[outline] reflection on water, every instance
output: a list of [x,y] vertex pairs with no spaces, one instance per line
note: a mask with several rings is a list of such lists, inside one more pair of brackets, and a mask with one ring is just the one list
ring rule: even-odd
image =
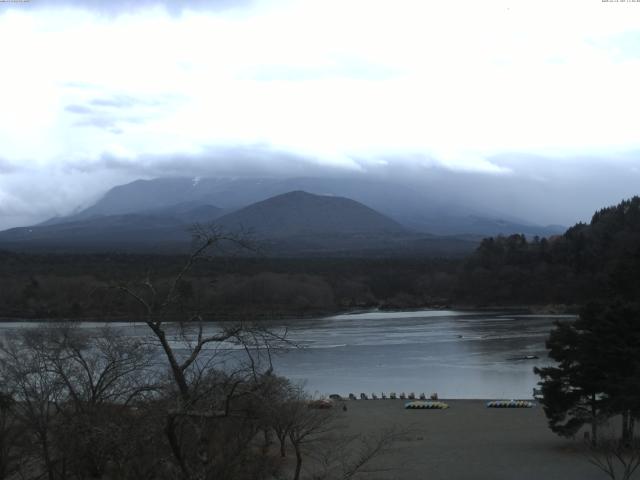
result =
[[[570,320],[572,316],[555,316],[517,315],[499,312],[487,313],[452,311],[413,311],[409,312],[377,312],[335,316],[321,319],[280,322],[271,322],[269,326],[275,329],[287,329],[289,339],[301,347],[276,356],[274,363],[277,372],[294,380],[306,382],[307,389],[325,394],[334,393],[391,392],[438,393],[441,398],[529,398],[537,380],[532,367],[548,364],[544,342],[555,320]],[[119,322],[111,325],[124,329],[131,335],[142,336],[148,333],[144,324]],[[32,328],[37,323],[0,323],[0,333],[20,328]],[[83,328],[100,328],[104,324],[88,322],[82,324]],[[539,359],[513,360],[524,356],[537,356]],[[214,330],[216,325],[209,325],[207,329]]]

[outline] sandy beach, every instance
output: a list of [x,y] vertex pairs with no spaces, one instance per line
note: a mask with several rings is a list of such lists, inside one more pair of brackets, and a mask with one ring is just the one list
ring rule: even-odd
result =
[[446,410],[405,410],[402,400],[345,401],[348,409],[343,417],[350,431],[368,433],[394,426],[411,431],[403,435],[389,454],[378,460],[377,464],[395,468],[391,471],[367,475],[366,478],[384,479],[475,480],[481,479],[504,480],[589,480],[605,479],[605,475],[589,463],[582,452],[582,435],[574,441],[558,437],[548,429],[543,410],[538,404],[534,408],[494,409],[486,408],[484,400],[443,400],[451,407]]

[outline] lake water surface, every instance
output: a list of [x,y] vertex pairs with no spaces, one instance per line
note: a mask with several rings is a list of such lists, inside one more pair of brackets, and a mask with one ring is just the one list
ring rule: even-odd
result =
[[[546,316],[454,311],[419,311],[415,312],[381,312],[343,315],[317,320],[307,320],[289,324],[289,337],[305,347],[277,358],[275,362],[278,372],[293,379],[306,381],[308,390],[323,393],[352,393],[410,392],[431,394],[436,391],[441,398],[530,398],[538,380],[532,367],[550,364],[544,343],[555,320],[571,320],[572,316]],[[525,356],[537,356],[539,359],[517,360]]]
[[[398,392],[437,393],[442,398],[530,398],[538,380],[532,368],[549,364],[544,343],[555,320],[571,320],[572,316],[527,315],[499,312],[492,313],[480,312],[431,310],[406,312],[377,312],[341,315],[325,318],[270,323],[270,328],[288,328],[288,338],[300,347],[274,357],[275,372],[297,381],[304,381],[310,393],[331,394]],[[146,327],[140,323],[118,323],[112,325],[125,329],[130,335],[146,335]],[[11,322],[0,324],[0,334],[18,328],[27,328],[36,324]],[[97,328],[103,324],[83,323],[84,328]],[[525,356],[537,356],[538,359],[516,359]]]

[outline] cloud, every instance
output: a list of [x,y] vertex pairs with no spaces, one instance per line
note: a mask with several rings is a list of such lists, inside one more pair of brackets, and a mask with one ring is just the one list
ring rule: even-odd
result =
[[[0,43],[21,45],[5,52],[3,86],[0,90],[0,142],[6,159],[32,158],[41,163],[54,163],[62,159],[94,159],[115,146],[137,158],[178,154],[191,155],[211,145],[264,144],[275,150],[336,164],[354,165],[353,158],[372,160],[390,155],[434,159],[452,169],[503,172],[487,158],[510,151],[567,156],[626,150],[638,147],[634,118],[640,107],[640,97],[629,94],[640,80],[637,28],[620,9],[571,1],[558,5],[543,0],[535,6],[496,0],[481,3],[462,0],[455,8],[445,3],[410,0],[385,1],[291,0],[240,2],[240,9],[228,15],[224,9],[232,2],[185,2],[178,16],[167,15],[164,2],[71,2],[31,2],[24,8],[10,7],[11,13],[0,17]],[[106,19],[97,14],[103,8],[129,13]],[[619,45],[625,53],[620,57],[612,52]]]
[[351,58],[338,55],[337,57],[329,60],[325,65],[294,65],[286,64],[258,65],[252,68],[250,67],[240,73],[239,78],[270,82],[277,81],[304,81],[322,79],[339,78],[387,80],[401,76],[401,72],[370,60],[365,60],[361,58]]
[[[497,157],[491,157],[486,160],[505,172],[497,174],[491,170],[454,170],[433,159],[397,156],[388,156],[375,161],[355,158],[351,167],[340,164],[328,165],[318,159],[276,150],[265,145],[223,146],[212,146],[196,154],[150,155],[138,157],[114,151],[83,161],[67,161],[34,169],[9,167],[12,173],[0,176],[0,228],[33,224],[51,217],[69,214],[90,205],[111,187],[142,178],[171,177],[238,177],[271,178],[316,177],[373,181],[391,191],[408,189],[423,192],[425,199],[425,212],[441,210],[454,211],[462,207],[485,215],[534,223],[571,225],[578,221],[588,221],[595,210],[639,193],[640,171],[637,167],[640,151],[630,151],[615,158],[599,157],[569,157],[558,159],[515,152]],[[0,168],[10,163],[0,161]]]
[[17,172],[20,170],[20,166],[13,162],[11,162],[1,157],[0,158],[0,174],[9,174]]
[[[422,184],[442,196],[460,196],[483,207],[535,216],[542,221],[568,221],[601,201],[629,193],[639,146],[635,117],[640,108],[640,96],[631,94],[640,82],[640,31],[627,6],[581,0],[522,2],[504,0],[437,2],[418,0],[305,0],[178,2],[163,0],[114,1],[32,0],[26,3],[0,3],[0,44],[20,46],[3,50],[3,73],[0,88],[0,131],[2,187],[17,198],[29,198],[11,182],[41,184],[52,178],[69,189],[52,202],[33,200],[34,211],[66,210],[91,198],[92,190],[71,185],[72,181],[101,190],[121,180],[164,175],[369,175]],[[605,188],[598,187],[596,174],[608,180]],[[564,204],[554,208],[551,198]]]
[[114,16],[129,14],[156,8],[160,8],[174,16],[178,16],[185,11],[221,11],[245,7],[253,2],[250,0],[182,0],[178,1],[166,0],[111,0],[107,1],[101,0],[32,0],[24,2],[9,2],[6,8],[0,8],[0,13],[9,8],[24,10],[72,8],[85,10],[97,13],[101,15]]
[[247,145],[243,146],[210,146],[195,154],[144,155],[139,157],[126,157],[110,152],[103,153],[97,160],[66,162],[65,171],[99,174],[106,172],[120,172],[134,177],[193,176],[211,176],[282,177],[347,175],[354,172],[362,171],[362,166],[356,161],[348,165],[327,165],[319,159],[276,150],[264,145]]
[[639,193],[640,173],[637,167],[640,152],[630,152],[615,158],[587,157],[568,157],[560,159],[515,152],[511,154],[485,159],[492,167],[484,169],[452,169],[432,158],[400,157],[389,156],[373,161],[366,159],[352,159],[354,166],[347,167],[342,164],[328,165],[312,157],[306,157],[272,149],[262,144],[220,148],[215,146],[193,155],[146,156],[141,158],[104,154],[97,160],[66,165],[67,171],[90,176],[111,176],[117,174],[119,178],[192,177],[230,176],[283,178],[302,177],[347,178],[386,182],[399,188],[412,188],[423,191],[438,205],[465,205],[482,213],[510,219],[526,220],[533,223],[570,225],[580,220],[588,220],[595,210]]
[[144,122],[144,118],[132,116],[125,116],[92,109],[84,106],[76,105],[70,105],[65,108],[66,111],[80,115],[80,119],[73,122],[74,126],[98,128],[114,134],[119,134],[123,133],[122,124],[139,124]]
[[115,94],[88,99],[84,104],[70,104],[65,106],[64,110],[74,116],[73,126],[92,127],[104,130],[111,133],[118,134],[124,133],[125,124],[142,124],[161,115],[161,109],[171,103],[172,99],[165,97],[153,99],[149,98],[137,98],[129,95]]
[[101,97],[90,99],[86,105],[72,104],[65,106],[65,110],[72,113],[83,114],[92,114],[97,112],[114,111],[111,109],[130,109],[142,106],[157,106],[166,104],[166,101],[141,99],[126,95],[110,95],[112,96]]
[[65,110],[72,113],[81,114],[89,114],[94,112],[91,108],[81,105],[66,105]]
[[90,101],[91,105],[102,107],[123,108],[131,108],[137,106],[155,106],[163,104],[159,100],[153,101],[136,98],[126,95],[114,95],[109,97],[95,98]]

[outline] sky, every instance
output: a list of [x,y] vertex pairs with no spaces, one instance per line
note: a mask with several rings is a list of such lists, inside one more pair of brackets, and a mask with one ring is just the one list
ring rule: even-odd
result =
[[426,186],[445,171],[453,195],[464,195],[481,206],[540,223],[570,224],[589,218],[593,210],[640,192],[640,132],[636,118],[640,107],[640,2],[608,2],[601,0],[460,0],[453,2],[418,0],[250,0],[177,1],[129,0],[33,0],[24,2],[0,2],[0,228],[25,225],[89,205],[112,186],[139,178],[184,175],[261,175],[270,176],[339,175],[391,177]]

